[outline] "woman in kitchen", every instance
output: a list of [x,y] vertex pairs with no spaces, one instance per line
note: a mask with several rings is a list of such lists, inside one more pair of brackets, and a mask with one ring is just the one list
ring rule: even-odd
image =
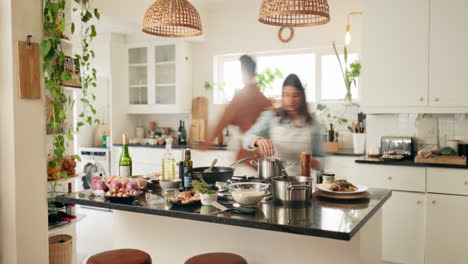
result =
[[321,139],[319,123],[309,114],[304,88],[298,76],[294,74],[290,74],[284,81],[282,89],[282,106],[277,109],[263,112],[251,129],[246,132],[243,139],[243,147],[247,150],[258,150],[265,156],[269,157],[274,155],[285,160],[291,164],[287,169],[288,175],[301,175],[301,164],[299,158],[301,152],[312,152],[311,167],[316,170],[320,170],[320,162],[315,158],[324,156]]

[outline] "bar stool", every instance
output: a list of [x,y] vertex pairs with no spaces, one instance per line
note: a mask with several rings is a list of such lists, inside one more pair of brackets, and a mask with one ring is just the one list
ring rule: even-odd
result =
[[248,264],[246,260],[242,257],[238,255],[231,253],[226,253],[218,252],[216,253],[208,253],[195,256],[194,256],[189,259],[185,261],[185,264]]
[[92,256],[87,260],[86,264],[111,264],[109,263],[116,264],[152,264],[152,261],[150,255],[143,251],[134,249],[118,249],[116,250],[107,251],[100,253],[96,254]]

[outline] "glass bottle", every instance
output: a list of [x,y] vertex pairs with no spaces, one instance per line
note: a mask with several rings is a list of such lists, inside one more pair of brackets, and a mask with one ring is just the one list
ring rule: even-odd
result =
[[132,160],[129,153],[128,146],[128,138],[127,134],[123,134],[122,139],[122,153],[119,162],[119,176],[123,178],[129,178],[132,174]]
[[193,163],[191,159],[191,153],[190,149],[186,149],[185,151],[184,168],[184,189],[187,190],[191,189],[192,185],[191,183],[192,181],[192,171]]
[[162,175],[163,179],[176,179],[176,161],[172,154],[172,140],[168,139],[166,143],[166,152],[164,156],[163,155],[162,168]]

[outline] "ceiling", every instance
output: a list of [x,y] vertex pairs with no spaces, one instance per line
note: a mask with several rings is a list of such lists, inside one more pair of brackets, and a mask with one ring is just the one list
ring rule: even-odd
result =
[[[100,23],[100,30],[104,32],[129,33],[139,31],[145,13],[147,9],[156,0],[140,0],[136,1],[126,0],[100,0],[98,1],[94,1],[94,7],[98,8],[102,16],[102,20]],[[262,0],[188,0],[199,9],[204,9],[208,10],[213,9],[218,9],[224,12],[230,11],[225,8],[237,8],[254,7],[259,8],[261,4]]]

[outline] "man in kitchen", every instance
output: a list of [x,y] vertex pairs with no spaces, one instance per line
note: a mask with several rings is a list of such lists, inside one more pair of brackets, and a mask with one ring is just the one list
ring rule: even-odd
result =
[[[244,84],[244,88],[236,92],[235,96],[226,108],[214,130],[209,133],[207,142],[211,143],[216,137],[222,133],[223,129],[230,125],[238,127],[241,133],[246,133],[256,121],[260,114],[267,109],[272,107],[271,101],[264,96],[257,85],[256,76],[256,63],[249,55],[244,55],[240,57],[242,79]],[[248,151],[240,148],[237,156],[237,160],[257,154],[257,151]],[[236,170],[236,175],[242,175],[256,173],[257,172],[251,169],[250,173],[244,165],[244,170],[240,165]],[[242,163],[246,165],[250,163]]]

